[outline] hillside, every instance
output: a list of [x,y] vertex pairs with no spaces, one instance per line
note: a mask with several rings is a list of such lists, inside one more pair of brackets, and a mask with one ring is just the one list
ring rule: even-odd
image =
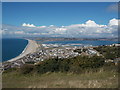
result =
[[[89,56],[78,56],[71,58],[67,58],[63,59],[55,58],[47,59],[43,61],[41,61],[35,64],[31,63],[30,62],[25,64],[25,65],[20,68],[12,68],[4,71],[3,74],[3,88],[117,88],[118,86],[118,65],[119,61],[115,61],[117,60],[112,58],[118,58],[119,56],[118,52],[115,50],[119,49],[113,46],[114,47],[100,47],[94,49],[98,50],[103,56],[95,56],[97,55]],[[114,54],[111,54],[111,52],[114,52]],[[112,55],[110,58],[109,55]],[[100,49],[101,48],[101,51],[99,51]],[[118,62],[117,63],[117,64],[114,63]]]

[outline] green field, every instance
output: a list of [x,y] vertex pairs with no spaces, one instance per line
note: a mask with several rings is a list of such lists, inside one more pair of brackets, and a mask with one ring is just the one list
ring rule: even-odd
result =
[[65,73],[57,72],[59,73],[47,73],[40,75],[42,74],[30,74],[24,75],[17,72],[13,72],[5,73],[3,75],[3,88],[117,88],[118,86],[118,74],[116,72],[108,71],[98,71],[100,72],[89,73],[91,72],[82,74]]

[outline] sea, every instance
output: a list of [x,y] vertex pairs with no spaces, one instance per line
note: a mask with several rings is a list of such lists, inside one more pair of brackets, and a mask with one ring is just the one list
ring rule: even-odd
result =
[[21,54],[27,45],[28,44],[28,40],[15,38],[3,38],[2,41],[2,62],[9,60],[16,57],[17,56]]
[[[16,57],[17,56],[21,54],[27,45],[28,44],[28,40],[15,38],[5,38],[3,39],[2,40],[2,62],[9,60]],[[118,43],[118,41],[94,41],[86,40],[82,41],[78,40],[69,40],[67,41],[52,41],[42,42],[45,44],[55,44],[66,45],[81,46],[86,46],[89,45],[87,46],[93,45],[91,46],[106,45],[110,45],[116,43]]]
[[67,40],[65,41],[48,41],[43,43],[46,44],[50,44],[63,45],[76,46],[98,46],[105,45],[109,45],[114,44],[119,42],[117,41],[111,41],[103,40],[105,41],[101,40]]

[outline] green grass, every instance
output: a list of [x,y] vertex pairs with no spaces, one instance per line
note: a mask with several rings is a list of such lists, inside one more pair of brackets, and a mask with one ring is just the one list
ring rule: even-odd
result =
[[79,74],[65,73],[57,72],[59,73],[53,73],[55,72],[51,73],[49,72],[41,75],[39,74],[34,73],[30,74],[25,74],[27,75],[21,74],[17,72],[11,71],[13,72],[3,73],[3,78],[2,76],[3,82],[3,88],[117,88],[118,86],[118,76],[117,78],[118,74],[115,72],[109,71],[105,71],[90,73]]

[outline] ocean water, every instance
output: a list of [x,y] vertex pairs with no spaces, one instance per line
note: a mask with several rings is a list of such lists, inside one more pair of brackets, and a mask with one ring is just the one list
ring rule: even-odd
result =
[[21,54],[22,52],[25,48],[28,43],[28,41],[24,39],[15,39],[11,38],[13,39],[7,39],[9,38],[5,39],[6,38],[2,39],[2,61],[6,61],[11,59]]
[[86,40],[82,41],[83,40],[79,41],[81,40],[69,40],[65,41],[48,41],[43,43],[46,44],[55,44],[64,45],[68,44],[68,45],[81,46],[91,46],[89,45],[95,46],[106,45],[110,45],[116,43],[118,43],[118,41],[102,41],[98,40],[94,41],[90,40]]

